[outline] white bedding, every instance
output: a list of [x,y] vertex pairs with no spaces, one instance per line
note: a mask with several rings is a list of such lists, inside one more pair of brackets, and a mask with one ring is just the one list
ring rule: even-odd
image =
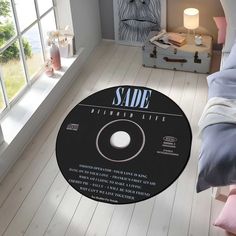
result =
[[221,71],[215,73],[207,77],[209,88],[209,101],[207,104],[199,124],[201,131],[201,136],[202,140],[201,149],[199,157],[198,171],[197,192],[202,191],[210,187],[217,186],[224,186],[236,183],[236,147],[235,143],[236,137],[236,65],[236,45],[231,50],[231,54],[223,54]]
[[[236,0],[220,0],[224,8],[228,24],[226,42],[223,50],[221,64],[221,71],[218,72],[208,77],[209,93],[209,100],[199,123],[201,131],[205,130],[201,133],[203,138],[199,158],[198,170],[197,193],[211,187],[224,186],[236,183],[236,147],[235,143],[236,137],[236,127],[235,123],[236,117],[236,67],[236,42],[235,11]],[[222,123],[228,120],[230,122]],[[221,124],[213,125],[217,123]]]
[[200,136],[204,128],[205,129],[208,126],[215,124],[221,123],[225,123],[236,124],[236,100],[235,96],[236,92],[235,88],[236,68],[236,42],[232,48],[231,53],[224,53],[222,57],[221,71],[215,73],[207,77],[209,88],[210,88],[209,93],[209,99],[205,107],[202,115],[198,123]]
[[207,126],[221,123],[231,123],[236,124],[236,99],[228,99],[220,97],[214,97],[210,99],[209,100],[205,107],[202,115],[200,119],[198,124],[199,126],[199,130],[200,134]]

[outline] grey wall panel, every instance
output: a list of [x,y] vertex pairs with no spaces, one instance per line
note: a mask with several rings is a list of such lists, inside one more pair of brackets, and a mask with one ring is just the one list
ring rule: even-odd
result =
[[101,23],[102,29],[102,37],[105,39],[114,39],[114,27],[113,10],[113,0],[99,0],[100,6]]

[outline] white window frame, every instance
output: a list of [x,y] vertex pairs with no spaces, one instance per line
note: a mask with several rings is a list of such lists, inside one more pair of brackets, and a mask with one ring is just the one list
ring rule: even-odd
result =
[[34,21],[22,31],[20,29],[19,22],[18,18],[15,4],[15,0],[10,0],[11,7],[15,24],[16,35],[6,42],[6,44],[1,48],[0,49],[0,53],[4,52],[4,51],[14,43],[19,42],[20,61],[22,62],[24,77],[25,75],[26,84],[13,99],[12,101],[9,101],[3,77],[1,74],[1,69],[0,72],[0,85],[2,89],[3,97],[4,102],[6,106],[1,112],[0,110],[0,119],[7,114],[12,107],[26,92],[43,72],[43,68],[40,69],[36,75],[32,78],[30,78],[26,63],[26,59],[24,55],[23,38],[23,34],[33,27],[33,26],[38,25],[40,40],[40,42],[42,46],[42,52],[44,61],[46,61],[46,48],[43,37],[43,32],[41,22],[42,18],[43,18],[51,12],[53,11],[54,12],[56,28],[58,28],[58,20],[56,8],[56,0],[52,0],[53,6],[46,11],[46,12],[41,15],[40,14],[37,0],[34,0],[34,2],[36,13],[36,20]]

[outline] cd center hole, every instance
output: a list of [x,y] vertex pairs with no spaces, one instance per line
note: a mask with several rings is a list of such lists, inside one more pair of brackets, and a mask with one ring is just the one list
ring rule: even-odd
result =
[[112,135],[110,139],[110,143],[112,146],[113,147],[119,149],[123,149],[127,147],[130,143],[131,139],[129,134],[127,132],[123,131],[119,131],[117,132],[116,132]]

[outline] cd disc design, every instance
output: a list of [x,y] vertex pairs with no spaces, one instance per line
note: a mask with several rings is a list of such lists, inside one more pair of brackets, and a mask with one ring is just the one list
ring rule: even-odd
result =
[[184,169],[188,161],[190,156],[192,137],[191,129],[188,121],[184,113],[179,106],[166,96],[159,92],[145,87],[125,86],[107,88],[88,97],[78,104],[67,116],[62,124],[57,137],[56,146],[56,156],[59,167],[64,177],[72,187],[85,196],[98,201],[114,204],[123,204],[132,203],[144,200],[154,196],[166,189],[178,178]]

